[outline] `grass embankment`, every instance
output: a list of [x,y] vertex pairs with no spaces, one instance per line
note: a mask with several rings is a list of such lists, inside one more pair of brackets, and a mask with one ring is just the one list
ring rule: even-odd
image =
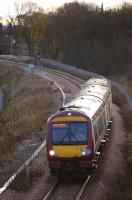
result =
[[16,144],[22,140],[26,139],[31,137],[31,133],[39,131],[45,128],[46,122],[50,111],[53,106],[53,99],[52,92],[49,93],[49,89],[51,92],[51,88],[49,87],[49,83],[43,80],[38,77],[31,75],[25,74],[23,70],[13,67],[9,67],[5,65],[1,66],[0,64],[0,87],[4,93],[4,108],[0,115],[0,165],[11,158],[12,153],[15,148]]
[[123,147],[123,152],[125,156],[127,165],[126,172],[125,183],[124,185],[126,190],[125,191],[125,196],[127,200],[131,199],[132,195],[132,108],[131,110],[127,108],[125,108],[122,112],[122,116],[124,116],[125,125],[127,130],[126,141],[126,142]]
[[132,109],[130,109],[126,106],[123,106],[122,111],[121,109],[121,114],[124,120],[124,122],[126,129],[127,135],[126,133],[126,138],[125,145],[124,143],[121,147],[121,151],[123,152],[126,164],[126,175],[123,183],[124,193],[124,198],[128,200],[131,199],[132,195],[132,189],[131,191],[132,182],[132,172],[131,174],[132,170]]
[[127,92],[132,99],[132,79],[131,75],[127,74],[115,74],[117,75],[113,75],[113,76],[109,78],[112,80],[113,80],[122,85],[122,86]]
[[[123,154],[125,159],[126,167],[126,175],[123,181],[124,197],[124,198],[128,200],[131,199],[132,193],[131,187],[132,173],[131,174],[132,168],[132,109],[128,108],[127,104],[126,106],[126,101],[123,95],[119,93],[116,89],[117,88],[113,88],[113,99],[114,103],[118,105],[121,109],[121,114],[123,118],[125,127],[126,129],[126,138],[125,143],[121,145],[121,151]],[[121,76],[119,75],[118,77],[114,77],[114,80],[121,84],[131,97],[132,97],[132,93],[131,89],[132,84],[132,80],[129,79],[129,81],[125,75]]]

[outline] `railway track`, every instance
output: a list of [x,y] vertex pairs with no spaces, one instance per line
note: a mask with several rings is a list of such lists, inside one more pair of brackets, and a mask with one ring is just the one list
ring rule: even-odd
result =
[[[71,87],[75,86],[76,88],[80,89],[82,84],[84,83],[84,81],[71,75],[67,76],[69,75],[62,73],[64,72],[59,72],[55,70],[51,70],[47,69],[46,70],[42,69],[38,69],[36,70],[35,74],[39,75],[36,72],[39,71],[39,73],[44,73],[46,72],[45,76],[50,76],[52,80],[57,82],[58,78],[65,80],[70,83],[66,85],[69,87],[68,89],[71,89]],[[24,164],[14,173],[16,175],[14,176],[14,175],[9,178],[9,179],[4,185],[2,188],[1,192],[0,193],[0,198],[2,193],[3,196],[3,191],[5,194],[5,190],[7,190],[10,186],[14,179],[14,178],[11,177],[15,177],[18,176],[21,168],[23,169],[29,166]],[[48,193],[44,200],[49,198],[50,194],[51,193],[56,190],[54,189],[57,188],[58,182],[56,186],[55,184],[52,189],[51,187],[51,191],[49,191],[49,195]],[[33,158],[34,160],[39,156],[39,152],[37,152],[37,154],[30,156],[35,158]],[[30,162],[30,158],[25,162],[29,164]],[[58,86],[59,84],[61,88],[61,83],[58,82]],[[26,71],[26,67],[24,70]],[[13,63],[12,64],[13,66]]]
[[[89,184],[88,190],[89,191],[85,190],[85,196],[82,192],[83,195],[83,199],[95,200],[98,199],[98,198],[100,194],[100,199],[107,198],[107,196],[111,195],[111,199],[115,198],[115,194],[119,192],[115,189],[111,191],[111,185],[113,189],[114,188],[117,188],[117,184],[116,175],[118,175],[118,176],[123,173],[122,168],[124,163],[120,157],[119,158],[118,151],[120,149],[116,148],[122,143],[122,137],[124,134],[122,126],[121,119],[119,114],[119,110],[117,107],[113,106],[113,110],[114,114],[113,114],[115,122],[113,127],[113,131],[112,132],[113,136],[111,140],[111,144],[105,153],[105,158],[106,156],[107,160],[102,161],[101,165],[102,169],[99,169],[99,172],[97,172],[96,180],[95,180],[94,184]],[[49,183],[44,181],[43,179],[44,184],[42,185],[42,189],[39,190],[39,194],[41,195],[41,199],[40,196],[37,198],[33,198],[33,194],[30,193],[30,191],[29,191],[30,195],[24,194],[25,196],[24,198],[21,193],[18,198],[18,193],[14,193],[14,197],[11,190],[7,191],[6,195],[3,195],[3,196],[2,200],[11,200],[9,199],[17,200],[19,199],[24,200],[28,199],[28,200],[32,199],[33,200],[39,199],[43,200],[43,196],[42,196],[44,189],[45,183]],[[58,186],[54,188],[54,194],[56,190]],[[115,186],[114,182],[115,180],[116,184]],[[92,183],[93,181],[93,176],[92,178]],[[36,185],[35,188],[33,189],[36,189]],[[44,191],[47,191],[47,187],[46,190]],[[111,152],[110,153],[110,154],[107,153]],[[105,194],[106,196],[106,198],[105,198]],[[78,196],[74,197],[77,198],[77,197]],[[121,127],[120,129],[118,128]],[[104,187],[101,186],[103,185]],[[1,195],[0,198],[1,200]]]
[[[80,200],[84,192],[89,181],[90,181],[91,175],[88,175],[87,177],[81,186],[79,191],[78,192],[74,198],[73,196],[73,200]],[[43,200],[47,200],[54,199],[53,196],[56,192],[57,188],[58,190],[59,185],[61,185],[61,184],[58,180],[51,188],[44,198],[43,199]]]
[[47,72],[52,72],[54,74],[60,75],[62,77],[67,78],[67,80],[71,80],[72,79],[76,81],[81,84],[84,84],[85,81],[80,78],[76,77],[65,72],[64,72],[57,70],[46,68],[45,68]]
[[[71,83],[77,87],[79,89],[81,89],[81,87],[84,83],[85,81],[79,78],[77,78],[71,75],[66,74],[68,73],[59,72],[59,71],[46,68],[45,69],[44,71],[46,75],[54,77],[52,78],[55,79],[55,77],[58,77],[70,82]],[[43,69],[38,69],[40,71]]]
[[78,193],[74,200],[80,200],[81,197],[84,192],[87,185],[90,179],[91,175],[88,175],[88,176],[82,185],[79,192]]
[[43,199],[44,200],[48,200],[52,197],[56,190],[59,185],[59,184],[58,180],[51,188],[49,191]]

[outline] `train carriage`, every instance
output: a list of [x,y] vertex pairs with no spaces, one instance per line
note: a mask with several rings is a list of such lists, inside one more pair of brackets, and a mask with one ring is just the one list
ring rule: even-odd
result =
[[82,88],[74,98],[70,101],[65,104],[58,112],[51,116],[48,120],[48,130],[46,138],[47,150],[47,155],[50,171],[59,171],[63,169],[73,170],[74,169],[82,169],[93,168],[97,166],[97,160],[100,153],[99,149],[105,141],[105,137],[106,131],[111,121],[111,111],[112,99],[110,82],[103,77],[89,79],[82,87]]

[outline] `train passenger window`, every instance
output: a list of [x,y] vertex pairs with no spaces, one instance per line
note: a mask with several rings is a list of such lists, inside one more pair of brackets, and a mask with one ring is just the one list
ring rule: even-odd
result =
[[108,101],[107,108],[107,115],[109,121],[110,115],[110,108],[109,103]]
[[104,110],[102,117],[103,115],[103,124],[105,127],[106,123],[106,114]]
[[98,129],[99,135],[100,135],[103,129],[103,120],[102,116],[101,116],[98,121]]
[[105,108],[105,115],[106,125],[108,120],[107,111],[107,105]]
[[110,115],[110,99],[108,102],[108,109]]
[[94,131],[95,143],[98,139],[98,129],[97,125],[94,125]]

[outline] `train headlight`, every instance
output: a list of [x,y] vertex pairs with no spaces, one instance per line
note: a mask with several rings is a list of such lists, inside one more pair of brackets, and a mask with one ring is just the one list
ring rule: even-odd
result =
[[82,156],[86,156],[91,155],[92,152],[91,149],[87,149],[82,151]]
[[49,153],[50,156],[57,156],[58,154],[56,151],[52,150],[50,150]]

